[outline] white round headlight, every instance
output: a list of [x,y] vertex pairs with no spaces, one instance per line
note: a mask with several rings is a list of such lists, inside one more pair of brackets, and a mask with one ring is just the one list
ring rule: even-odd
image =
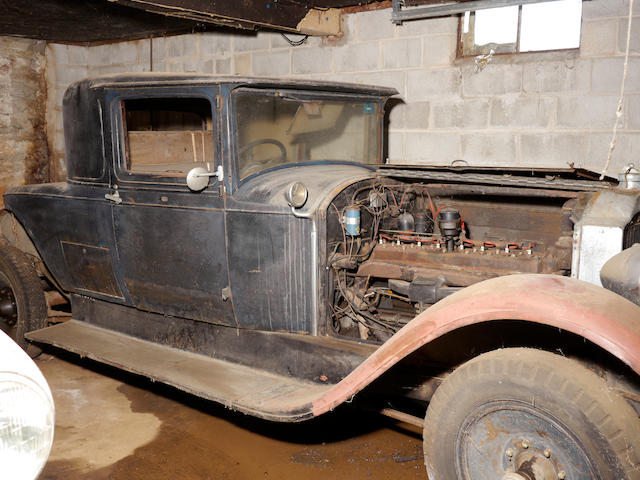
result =
[[33,480],[37,477],[47,461],[53,441],[54,429],[54,409],[50,393],[46,391],[36,382],[22,375],[11,372],[0,372],[0,463],[3,473],[3,477],[15,480]]
[[54,404],[50,389],[44,377],[36,365],[22,349],[0,330],[0,478],[15,480],[33,480],[38,477],[48,458],[53,441],[55,420]]

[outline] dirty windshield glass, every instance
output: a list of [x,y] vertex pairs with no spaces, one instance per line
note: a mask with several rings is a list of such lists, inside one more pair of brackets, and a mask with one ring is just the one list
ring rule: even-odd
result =
[[234,96],[237,133],[237,150],[240,178],[244,178],[270,168],[286,164],[319,161],[345,161],[372,164],[380,162],[380,105],[366,100],[320,98],[311,98],[293,93],[256,91],[246,89],[238,91]]

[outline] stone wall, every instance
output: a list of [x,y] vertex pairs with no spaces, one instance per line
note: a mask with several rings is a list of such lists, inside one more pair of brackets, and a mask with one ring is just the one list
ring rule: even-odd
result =
[[[45,103],[47,88],[45,77],[46,58],[44,42],[4,37],[0,38],[0,195],[10,186],[42,182],[49,179],[47,142],[45,132]],[[0,208],[3,200],[0,196]]]
[[[49,78],[56,95],[50,95],[50,134],[54,135],[54,157],[60,156],[62,144],[59,105],[63,88],[72,80],[87,75],[127,71],[165,71],[309,78],[376,84],[395,87],[400,93],[390,109],[388,140],[388,156],[391,162],[448,164],[459,158],[473,165],[550,166],[565,167],[571,164],[598,170],[603,168],[609,146],[621,82],[628,6],[627,0],[594,0],[584,3],[581,49],[568,51],[496,56],[483,71],[476,72],[473,58],[456,59],[457,18],[450,17],[415,21],[396,26],[390,23],[390,9],[343,15],[343,38],[336,40],[310,38],[301,46],[291,46],[279,33],[261,32],[254,34],[231,32],[194,34],[89,47],[52,46],[48,49],[49,63],[55,66]],[[622,119],[611,172],[616,172],[626,163],[640,159],[640,18],[635,17],[631,59]]]

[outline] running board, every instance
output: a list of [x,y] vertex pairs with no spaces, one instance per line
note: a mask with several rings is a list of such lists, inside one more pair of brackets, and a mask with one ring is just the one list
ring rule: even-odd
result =
[[270,420],[294,422],[313,417],[311,403],[331,388],[333,384],[318,384],[257,369],[153,343],[75,320],[27,333],[26,337],[31,341],[48,344],[80,355],[172,386],[184,391],[222,404],[231,409]]

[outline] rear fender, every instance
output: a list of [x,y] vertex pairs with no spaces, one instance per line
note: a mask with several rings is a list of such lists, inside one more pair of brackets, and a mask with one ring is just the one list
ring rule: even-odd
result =
[[473,324],[495,320],[522,320],[552,326],[580,335],[603,348],[631,367],[636,373],[640,374],[640,307],[618,295],[601,287],[575,279],[555,275],[523,274],[499,277],[472,285],[440,301],[416,317],[384,344],[364,362],[343,380],[314,402],[312,407],[314,415],[320,415],[346,401],[405,357],[421,347],[449,332]]

